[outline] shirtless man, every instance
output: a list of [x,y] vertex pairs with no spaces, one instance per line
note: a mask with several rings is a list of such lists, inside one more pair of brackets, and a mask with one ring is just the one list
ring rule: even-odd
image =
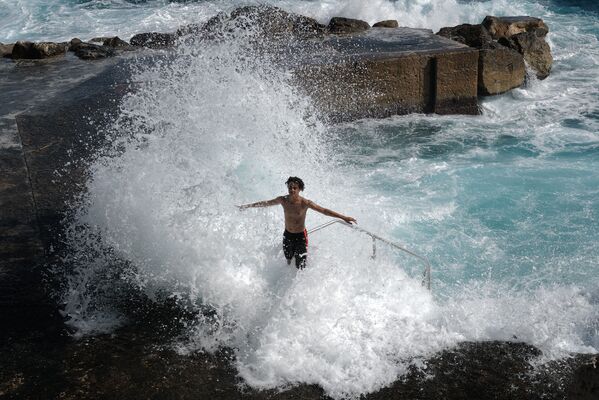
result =
[[284,196],[280,196],[274,199],[238,206],[240,210],[252,207],[266,207],[278,204],[283,205],[285,220],[285,229],[283,237],[283,246],[284,254],[288,264],[292,263],[291,260],[295,255],[295,264],[298,269],[303,269],[306,263],[308,240],[305,224],[306,213],[309,208],[328,216],[339,218],[348,223],[357,222],[354,218],[346,216],[320,206],[311,201],[300,196],[300,191],[304,190],[304,183],[299,177],[289,177],[286,183],[289,195]]

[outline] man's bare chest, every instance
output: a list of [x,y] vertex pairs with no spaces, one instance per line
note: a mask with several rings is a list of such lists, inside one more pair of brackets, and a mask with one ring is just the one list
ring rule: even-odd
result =
[[301,217],[306,214],[307,207],[302,204],[296,204],[288,203],[283,205],[285,213],[288,217]]

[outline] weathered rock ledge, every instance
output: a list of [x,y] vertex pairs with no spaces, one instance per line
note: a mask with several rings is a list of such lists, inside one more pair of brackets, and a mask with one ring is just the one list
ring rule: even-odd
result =
[[263,5],[241,7],[228,14],[220,13],[203,24],[194,24],[181,27],[172,33],[151,32],[134,35],[128,43],[117,37],[94,38],[88,43],[75,38],[68,43],[39,43],[23,42],[0,46],[3,55],[18,59],[38,59],[63,55],[69,50],[82,59],[97,59],[115,56],[121,52],[142,48],[167,49],[190,40],[229,40],[231,33],[240,30],[252,30],[262,42],[311,42],[311,49],[328,49],[321,54],[313,53],[304,63],[291,66],[299,86],[312,96],[324,115],[335,121],[413,113],[462,114],[478,114],[478,96],[500,94],[522,85],[526,77],[525,62],[534,70],[538,78],[543,79],[549,75],[552,63],[551,50],[544,39],[549,29],[541,19],[529,17],[488,17],[479,25],[466,24],[442,29],[435,35],[429,30],[400,27],[396,20],[379,21],[372,27],[366,22],[349,18],[335,17],[325,26],[310,18],[286,12],[275,7]]
[[[281,389],[259,391],[246,386],[238,376],[234,366],[235,358],[231,349],[222,349],[214,354],[198,352],[187,355],[178,354],[166,343],[157,338],[126,329],[111,335],[89,337],[76,341],[62,337],[27,344],[17,341],[10,341],[0,346],[0,356],[4,360],[0,368],[0,396],[7,399],[45,399],[54,398],[79,400],[104,399],[228,399],[326,400],[330,399],[318,385],[298,384]],[[561,361],[555,361],[535,368],[531,364],[540,353],[536,348],[522,343],[498,342],[465,342],[450,350],[443,351],[426,360],[421,368],[411,368],[407,374],[389,386],[361,396],[363,400],[493,399],[498,400],[595,400],[599,392],[599,359],[597,355],[577,355]]]

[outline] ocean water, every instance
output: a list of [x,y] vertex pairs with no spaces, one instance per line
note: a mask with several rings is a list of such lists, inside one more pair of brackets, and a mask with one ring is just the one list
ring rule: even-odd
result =
[[[75,265],[64,298],[71,325],[82,335],[108,331],[127,321],[112,301],[133,288],[158,302],[175,297],[185,306],[202,311],[183,336],[172,340],[181,353],[227,346],[235,349],[239,374],[251,386],[261,388],[285,387],[299,383],[318,383],[331,397],[356,397],[388,385],[426,357],[463,341],[501,340],[524,341],[542,349],[544,360],[565,357],[570,353],[599,351],[599,16],[595,2],[490,0],[473,2],[432,0],[359,2],[327,1],[268,2],[325,21],[338,14],[370,21],[397,18],[402,25],[431,28],[482,21],[485,15],[531,15],[545,19],[555,62],[551,76],[542,82],[531,77],[524,88],[483,100],[481,116],[411,115],[328,126],[311,103],[294,87],[286,70],[263,54],[254,54],[248,36],[240,34],[223,43],[181,45],[170,60],[134,71],[136,90],[123,98],[119,117],[111,126],[99,127],[115,138],[112,145],[92,163],[87,196],[76,205],[70,240]],[[244,3],[232,1],[37,1],[0,1],[0,42],[22,39],[58,40],[118,33],[124,39],[137,32],[150,30],[169,31],[184,23],[197,22]],[[420,286],[422,265],[379,244],[377,260],[372,260],[370,239],[339,224],[310,235],[309,268],[300,272],[286,265],[280,246],[284,216],[278,207],[238,211],[234,205],[272,198],[285,192],[284,181],[293,174],[306,181],[305,198],[355,218],[360,225],[429,257],[433,270],[431,292]],[[306,221],[311,228],[329,219],[312,212]],[[114,259],[126,260],[128,267],[116,269]]]

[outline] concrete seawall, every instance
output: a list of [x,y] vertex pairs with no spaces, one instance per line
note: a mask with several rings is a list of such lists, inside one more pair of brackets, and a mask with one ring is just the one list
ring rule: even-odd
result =
[[298,83],[314,100],[320,110],[334,121],[346,121],[369,117],[383,117],[413,113],[464,114],[478,114],[477,84],[479,50],[433,34],[431,30],[406,28],[373,28],[368,31],[347,36],[335,36],[324,39],[324,45],[333,49],[335,55],[299,66],[295,71]]

